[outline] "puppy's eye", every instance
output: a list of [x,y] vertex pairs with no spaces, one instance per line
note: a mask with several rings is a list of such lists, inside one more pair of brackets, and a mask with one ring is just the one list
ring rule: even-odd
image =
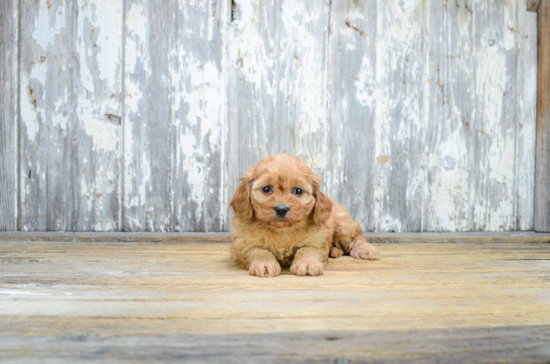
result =
[[298,188],[294,189],[293,193],[296,195],[301,195],[303,193],[302,189]]
[[270,186],[266,186],[261,190],[265,193],[269,193],[272,192],[272,188]]

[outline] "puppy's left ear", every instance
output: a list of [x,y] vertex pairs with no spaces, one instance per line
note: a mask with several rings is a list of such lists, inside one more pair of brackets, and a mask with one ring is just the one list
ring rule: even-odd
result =
[[332,211],[332,204],[329,198],[318,190],[314,191],[314,195],[316,202],[313,213],[313,219],[317,226],[323,226],[327,222],[331,215]]

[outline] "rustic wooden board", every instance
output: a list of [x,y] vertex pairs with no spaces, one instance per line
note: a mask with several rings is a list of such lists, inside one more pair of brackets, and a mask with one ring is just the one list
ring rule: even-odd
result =
[[518,58],[518,115],[517,120],[518,124],[517,135],[517,172],[516,179],[518,195],[517,202],[517,221],[516,230],[533,230],[534,226],[535,193],[534,189],[535,183],[535,154],[537,106],[537,14],[523,11],[524,0],[518,2],[519,26],[517,35],[519,51]]
[[518,133],[517,120],[517,102],[519,93],[517,87],[518,42],[517,38],[518,22],[517,2],[509,0],[490,4],[484,1],[474,1],[471,6],[474,13],[473,52],[476,56],[473,61],[474,77],[474,104],[471,127],[472,131],[472,144],[471,154],[473,179],[471,183],[470,200],[473,211],[473,230],[488,231],[514,230],[517,222],[516,213],[517,205],[516,178],[517,146],[516,142]]
[[229,1],[217,1],[177,2],[173,28],[175,29],[170,56],[172,115],[172,128],[171,133],[173,140],[171,197],[172,205],[172,231],[219,231],[223,228],[227,211],[227,203],[223,190],[226,178],[222,172],[226,152],[224,128],[226,120],[225,107],[226,86],[225,81],[225,64],[224,33],[229,19]]
[[122,231],[170,231],[172,209],[170,195],[172,183],[172,156],[174,146],[171,122],[172,115],[170,62],[173,61],[171,55],[174,38],[174,24],[176,5],[174,1],[167,2],[161,6],[148,0],[130,0],[125,2],[125,56],[124,60],[125,72],[124,117],[123,216]]
[[[0,241],[52,241],[81,243],[86,242],[152,242],[173,243],[196,242],[216,242],[231,243],[230,234],[226,232],[212,233],[198,233],[194,232],[174,233],[162,233],[134,232],[130,233],[106,232],[77,233],[71,232],[0,232]],[[390,244],[399,243],[503,243],[550,243],[550,233],[517,232],[483,233],[477,232],[455,233],[378,233],[366,232],[365,235],[370,243],[386,243]]]
[[472,63],[475,56],[472,52],[472,28],[474,15],[467,1],[459,1],[453,3],[430,0],[428,4],[427,55],[426,61],[427,77],[427,107],[426,112],[427,116],[425,129],[426,167],[423,231],[472,231],[472,208],[470,198],[470,185],[477,178],[484,178],[472,173],[472,111],[474,104],[474,74]]
[[239,178],[263,157],[273,154],[284,152],[299,156],[317,173],[321,174],[327,166],[327,84],[327,65],[326,56],[329,7],[326,0],[268,2],[256,0],[236,1],[227,36],[228,52],[227,69],[228,79],[227,172],[228,194],[232,196]]
[[[16,230],[14,215],[21,218],[21,230],[124,231],[229,231],[230,223],[229,200],[243,172],[264,156],[285,151],[299,156],[323,177],[323,190],[347,207],[367,231],[498,231],[531,230],[535,219],[534,94],[536,41],[535,14],[526,13],[527,0],[490,2],[457,0],[453,3],[420,0],[367,2],[315,0],[275,3],[259,1],[167,1],[162,8],[147,0],[66,2],[21,0],[22,13],[9,19],[21,18],[20,91],[13,100],[3,97],[3,119],[21,99],[21,131],[16,121],[2,124],[0,229]],[[537,184],[537,216],[550,216],[544,181]],[[17,54],[5,52],[10,68],[2,67],[3,75],[12,72],[11,80],[17,80]],[[537,174],[545,178],[548,162],[541,156]],[[538,144],[539,154],[546,150],[544,137]],[[21,140],[19,161],[16,140]],[[7,21],[2,26],[17,30]],[[21,212],[16,200],[21,193]],[[19,36],[12,31],[3,38]],[[3,81],[3,88],[14,86]]]
[[118,229],[119,203],[118,185],[119,163],[120,80],[121,24],[122,14],[121,1],[96,0],[71,2],[23,1],[21,19],[25,25],[21,27],[21,86],[20,90],[21,108],[21,230],[35,230],[111,231]]
[[538,51],[538,81],[537,126],[536,155],[535,214],[534,230],[540,231],[550,232],[550,35],[550,1],[544,0],[541,5],[538,12],[538,30],[539,34]]
[[527,0],[527,10],[531,12],[537,12],[541,3],[542,0]]
[[126,2],[125,64],[126,70],[125,87],[124,158],[124,231],[186,231],[190,230],[211,231],[220,229],[220,213],[225,207],[220,205],[222,139],[221,131],[224,112],[223,37],[227,3],[214,1],[185,3],[171,0],[162,6],[150,1],[137,0]]
[[374,231],[376,224],[372,207],[374,195],[373,166],[376,162],[374,157],[375,139],[375,103],[376,81],[375,77],[376,55],[376,2],[339,1],[331,3],[330,16],[330,34],[328,48],[329,115],[329,131],[326,169],[324,173],[325,177],[326,193],[348,208],[353,214],[354,219],[361,222],[364,230]]
[[18,184],[18,121],[18,63],[19,19],[18,0],[14,1],[3,1],[0,5],[0,125],[0,231],[12,231],[18,229],[18,197],[19,193]]
[[324,275],[317,277],[295,277],[286,270],[275,279],[262,279],[251,276],[229,260],[228,244],[118,243],[28,242],[0,240],[0,350],[5,362],[35,362],[47,357],[52,362],[83,360],[107,362],[172,360],[176,357],[190,361],[218,361],[222,355],[224,362],[282,360],[309,361],[345,359],[353,362],[372,361],[397,362],[411,360],[434,362],[545,362],[550,358],[547,345],[550,322],[550,245],[537,243],[427,244],[378,244],[382,259],[373,262],[359,261],[346,257],[329,261]]
[[374,169],[374,198],[373,207],[376,231],[421,231],[422,207],[424,178],[423,163],[423,123],[424,115],[425,39],[424,41],[426,5],[425,1],[381,1],[377,2],[376,55],[376,88],[375,147],[376,163],[370,167]]
[[[29,336],[25,338],[26,346],[21,346],[21,337],[1,336],[0,347],[8,363],[30,363],[41,362],[46,356],[51,363],[98,362],[104,363],[141,362],[172,363],[179,360],[188,363],[241,363],[246,362],[277,363],[286,362],[299,363],[303,362],[328,363],[407,363],[411,362],[436,363],[545,363],[550,356],[549,339],[550,325],[534,326],[454,329],[424,330],[412,330],[400,332],[376,331],[339,331],[257,334],[246,334],[195,336],[170,333],[161,337],[143,334],[129,337],[109,336],[99,338],[89,334],[76,335],[62,335],[45,338],[41,336]],[[32,347],[32,355],[24,352]]]

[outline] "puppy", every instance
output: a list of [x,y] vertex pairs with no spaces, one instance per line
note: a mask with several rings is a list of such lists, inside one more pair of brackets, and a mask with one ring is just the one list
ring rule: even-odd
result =
[[235,213],[232,222],[232,244],[230,250],[232,259],[253,275],[261,277],[273,277],[280,274],[282,266],[290,266],[290,272],[299,276],[313,276],[322,275],[329,255],[336,258],[346,253],[357,259],[377,259],[379,255],[377,249],[366,241],[359,223],[355,223],[346,209],[320,191],[320,178],[312,172],[310,168],[298,158],[287,154],[277,154],[263,159],[256,165],[247,171],[235,193],[230,204]]

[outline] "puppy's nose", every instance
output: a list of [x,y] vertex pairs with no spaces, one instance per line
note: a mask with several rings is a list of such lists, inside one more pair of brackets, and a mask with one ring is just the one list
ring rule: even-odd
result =
[[288,213],[289,209],[286,205],[279,205],[274,208],[275,211],[278,216],[283,217]]

